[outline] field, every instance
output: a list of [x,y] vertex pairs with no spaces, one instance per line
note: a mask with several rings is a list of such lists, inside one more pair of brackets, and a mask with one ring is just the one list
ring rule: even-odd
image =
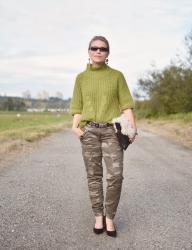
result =
[[72,116],[68,114],[58,113],[52,113],[48,112],[44,113],[40,113],[18,112],[0,112],[0,141],[4,141],[12,139],[22,139],[28,141],[33,141],[42,137],[52,132],[60,130],[67,127],[71,126]]

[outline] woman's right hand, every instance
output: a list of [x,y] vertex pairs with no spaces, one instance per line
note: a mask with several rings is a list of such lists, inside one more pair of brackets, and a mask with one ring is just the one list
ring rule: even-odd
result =
[[76,135],[79,139],[82,134],[83,136],[84,131],[79,128],[80,127],[76,128],[77,127],[73,128],[72,129],[72,130]]

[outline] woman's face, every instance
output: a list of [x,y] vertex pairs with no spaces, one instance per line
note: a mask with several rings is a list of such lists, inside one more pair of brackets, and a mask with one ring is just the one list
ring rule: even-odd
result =
[[[92,42],[90,48],[88,52],[89,54],[89,56],[93,64],[103,64],[108,56],[109,54],[109,52],[107,51],[102,51],[106,49],[107,49],[107,44],[106,46],[105,42],[98,40]],[[91,50],[92,47],[95,50]],[[99,49],[100,48],[102,49]]]

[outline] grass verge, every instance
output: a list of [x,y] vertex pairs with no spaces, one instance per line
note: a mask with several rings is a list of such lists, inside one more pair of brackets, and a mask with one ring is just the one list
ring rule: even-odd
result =
[[37,141],[42,138],[52,133],[71,127],[72,121],[72,116],[68,114],[58,113],[52,113],[48,112],[44,113],[14,112],[0,112],[0,141],[1,145],[0,150],[0,154],[5,153],[17,148],[22,145],[26,145],[27,142],[32,142]]
[[183,145],[187,147],[188,148],[192,149],[192,112],[185,114],[181,113],[170,115],[156,117],[145,119],[138,119],[137,121],[138,127],[144,130],[150,131],[170,139]]

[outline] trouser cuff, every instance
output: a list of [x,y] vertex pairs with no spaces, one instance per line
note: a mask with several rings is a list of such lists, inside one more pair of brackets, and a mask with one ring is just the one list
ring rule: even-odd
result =
[[115,215],[107,214],[106,212],[106,217],[112,220],[114,219]]
[[103,216],[104,214],[102,211],[101,212],[97,212],[96,211],[95,216]]

